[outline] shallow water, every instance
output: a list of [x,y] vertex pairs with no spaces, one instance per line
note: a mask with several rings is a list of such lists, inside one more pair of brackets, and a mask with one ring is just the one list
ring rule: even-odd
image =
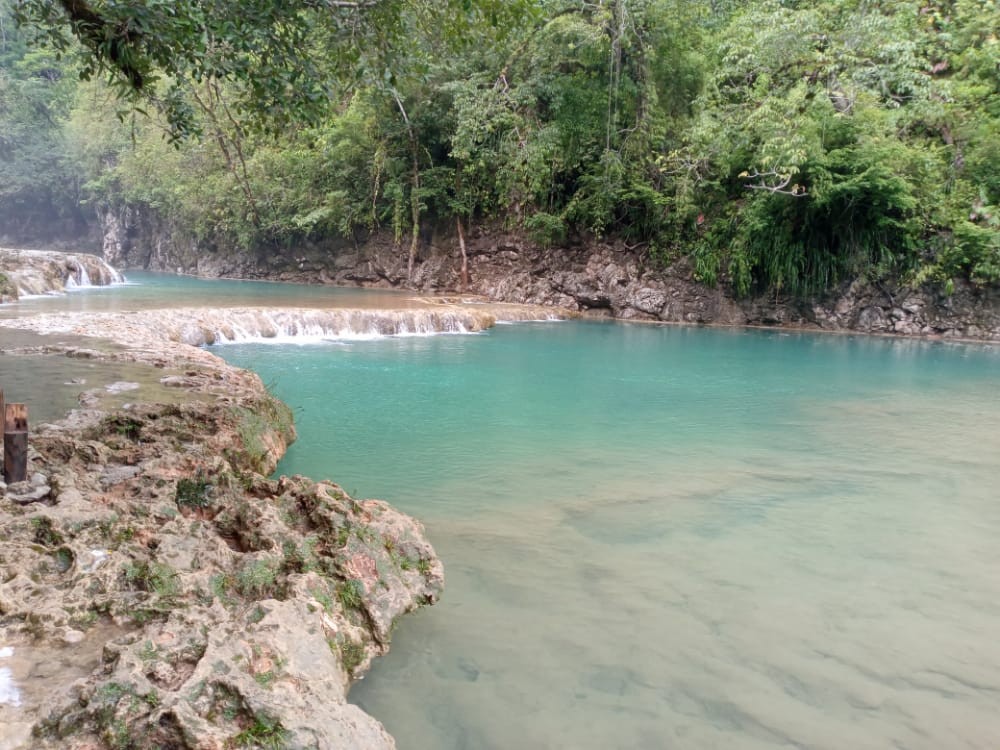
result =
[[12,317],[51,312],[117,312],[133,310],[177,308],[192,306],[237,307],[257,305],[296,307],[338,307],[397,308],[424,305],[413,294],[391,290],[368,290],[327,286],[279,283],[256,281],[211,280],[160,273],[134,271],[127,273],[128,284],[120,286],[94,287],[66,294],[29,298],[14,304],[0,306],[0,317]]
[[423,520],[446,566],[447,590],[440,604],[403,621],[390,653],[352,693],[352,699],[384,722],[402,748],[764,748],[995,748],[1000,742],[1000,505],[995,487],[1000,475],[1000,350],[900,340],[582,323],[501,326],[483,335],[303,348],[224,347],[220,355],[258,370],[297,411],[300,438],[278,470],[333,477],[358,495],[383,497]]
[[87,675],[100,663],[103,646],[108,640],[122,635],[124,631],[106,623],[99,623],[89,629],[86,638],[70,646],[39,645],[30,643],[0,643],[0,750],[17,750],[30,746],[31,726],[34,721],[45,716],[56,695],[65,691],[78,679]]

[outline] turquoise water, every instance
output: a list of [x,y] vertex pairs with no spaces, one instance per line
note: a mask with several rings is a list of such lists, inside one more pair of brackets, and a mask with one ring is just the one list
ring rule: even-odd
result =
[[[213,351],[259,372],[296,411],[300,437],[278,471],[332,477],[359,497],[381,497],[423,520],[446,567],[447,589],[441,603],[400,621],[391,651],[351,693],[351,698],[384,722],[402,750],[533,748],[918,748],[997,748],[1000,736],[1000,348],[901,340],[579,322],[500,326],[483,334],[312,345],[226,345]],[[61,310],[116,310],[189,305],[392,306],[413,304],[406,295],[242,282],[213,282],[139,274],[142,285],[25,302],[0,311],[6,315]]]
[[399,339],[316,347],[232,345],[214,351],[260,373],[296,411],[300,435],[278,471],[331,477],[360,497],[382,497],[423,520],[446,567],[447,591],[439,604],[401,622],[390,654],[352,692],[352,699],[384,722],[403,750],[450,748],[994,748],[1000,744],[1000,430],[1000,351],[994,348],[866,338],[568,322],[501,326],[481,335]]

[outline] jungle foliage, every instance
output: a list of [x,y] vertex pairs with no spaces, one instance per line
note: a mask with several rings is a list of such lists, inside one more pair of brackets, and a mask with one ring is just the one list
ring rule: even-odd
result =
[[[860,275],[950,284],[955,277],[986,285],[1000,282],[1000,13],[994,0],[627,0],[421,1],[242,3],[92,3],[115,26],[137,24],[142,41],[122,48],[131,69],[112,56],[113,36],[93,42],[58,15],[62,3],[0,1],[0,221],[15,221],[30,206],[73,216],[86,204],[138,204],[156,211],[204,244],[258,250],[385,228],[415,251],[421,224],[456,230],[483,222],[519,229],[545,245],[594,236],[617,237],[666,263],[687,256],[703,281],[730,283],[739,294],[807,295]],[[13,28],[15,9],[25,26]]]

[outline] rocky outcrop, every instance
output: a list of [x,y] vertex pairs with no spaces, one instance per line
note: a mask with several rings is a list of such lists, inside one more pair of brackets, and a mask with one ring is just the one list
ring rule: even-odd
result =
[[391,748],[395,744],[378,722],[344,700],[348,688],[388,646],[394,624],[403,613],[438,599],[443,583],[442,568],[419,523],[379,501],[351,499],[338,485],[300,477],[267,479],[294,433],[289,409],[269,396],[256,375],[231,367],[209,353],[177,342],[154,327],[139,338],[109,322],[92,330],[118,339],[114,351],[48,343],[39,350],[74,357],[130,361],[179,371],[162,375],[163,397],[112,409],[102,406],[101,389],[83,394],[85,408],[32,433],[28,487],[0,487],[0,643],[26,654],[52,654],[59,644],[100,653],[88,676],[56,692],[0,708],[0,719],[30,748]]
[[724,285],[713,289],[696,281],[688,264],[680,260],[667,269],[620,245],[597,244],[586,248],[543,250],[513,241],[484,243],[470,260],[474,290],[493,299],[536,304],[549,304],[626,319],[736,326],[786,326],[842,331],[1000,340],[1000,288],[958,283],[951,295],[931,286],[916,288],[859,280],[843,284],[828,294],[811,300],[762,298],[736,299]]
[[124,283],[124,277],[99,256],[83,253],[69,254],[51,251],[0,248],[0,302],[15,300],[23,296],[60,293],[70,289]]
[[255,254],[232,248],[218,248],[210,244],[196,242],[183,227],[176,226],[153,211],[141,206],[102,206],[98,211],[98,221],[102,235],[101,254],[115,268],[156,270],[210,277],[247,278],[272,278],[259,270],[268,264]]

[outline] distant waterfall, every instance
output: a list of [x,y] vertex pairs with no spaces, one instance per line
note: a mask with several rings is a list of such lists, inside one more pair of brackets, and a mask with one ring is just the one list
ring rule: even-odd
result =
[[64,284],[65,290],[72,290],[125,283],[125,277],[102,259],[95,256],[83,255],[72,255],[66,257],[66,265],[67,273]]
[[17,298],[64,293],[66,291],[125,283],[125,277],[101,258],[89,254],[0,248],[0,272],[7,276],[17,290]]

